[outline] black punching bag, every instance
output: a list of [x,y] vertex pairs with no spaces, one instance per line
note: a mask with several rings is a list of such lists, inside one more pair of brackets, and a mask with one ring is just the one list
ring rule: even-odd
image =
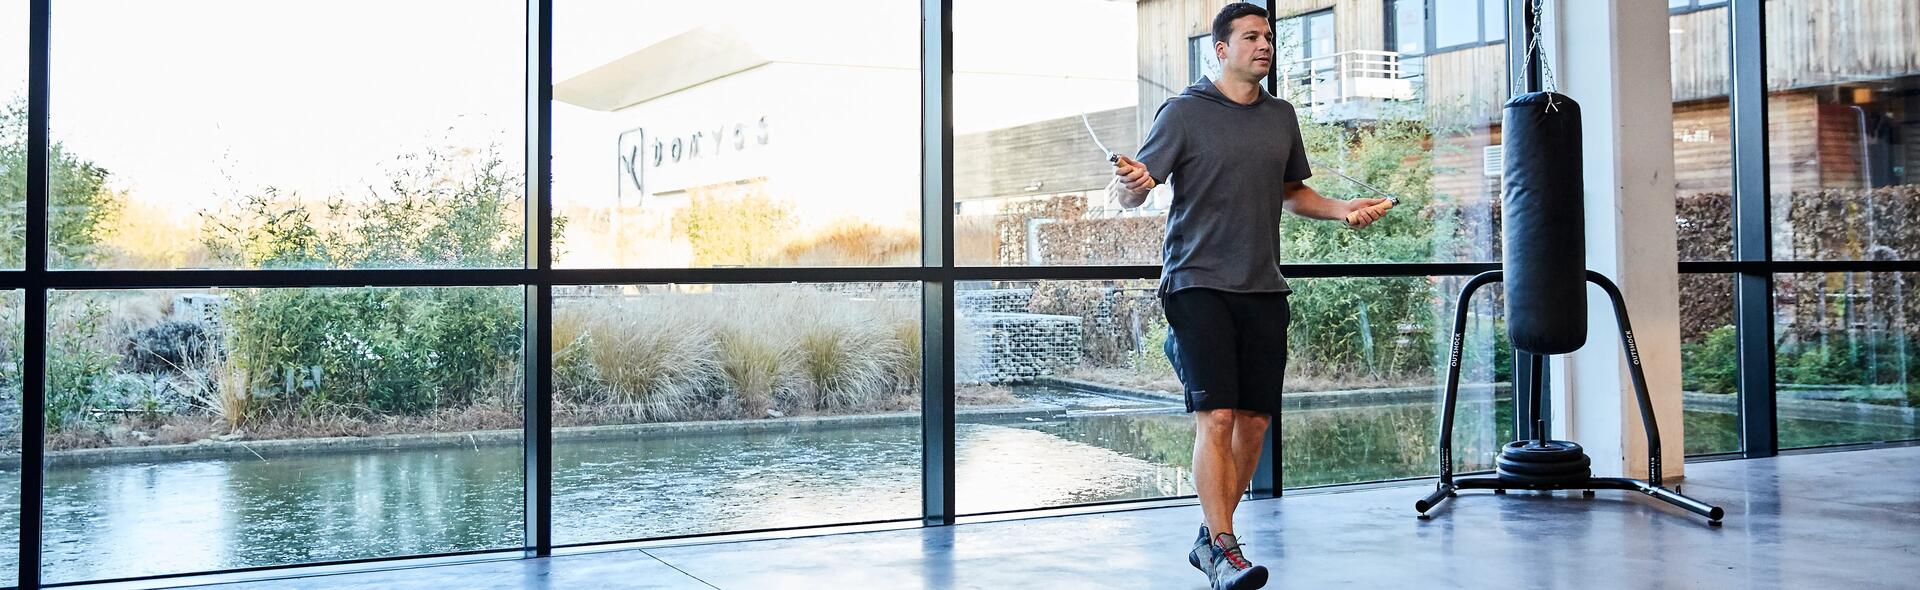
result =
[[1564,354],[1583,346],[1587,330],[1584,237],[1583,182],[1581,119],[1578,104],[1562,94],[1550,93],[1525,93],[1506,102],[1504,112],[1503,264],[1507,327],[1513,348],[1535,354]]

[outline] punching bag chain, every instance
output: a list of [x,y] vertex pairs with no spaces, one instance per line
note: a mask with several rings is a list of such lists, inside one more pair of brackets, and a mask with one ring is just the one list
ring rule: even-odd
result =
[[[1541,44],[1543,38],[1541,27],[1545,20],[1543,0],[1530,0],[1529,7],[1532,17],[1532,29],[1525,52],[1525,64],[1537,60],[1542,70],[1543,92],[1557,92],[1557,84],[1551,63],[1544,54]],[[1527,91],[1523,86],[1526,77],[1523,73],[1512,77],[1510,96],[1516,96]],[[1557,111],[1556,105],[1549,103],[1548,108]]]

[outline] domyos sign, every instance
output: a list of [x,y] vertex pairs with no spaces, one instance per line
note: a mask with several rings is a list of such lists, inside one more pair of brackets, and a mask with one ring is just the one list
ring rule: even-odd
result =
[[647,127],[638,127],[621,133],[618,137],[619,176],[617,193],[623,204],[637,204],[648,195],[680,189],[695,185],[723,181],[730,171],[736,178],[754,175],[728,164],[747,164],[741,156],[766,147],[770,141],[769,118],[762,116],[755,120],[731,122],[694,130],[654,130]]

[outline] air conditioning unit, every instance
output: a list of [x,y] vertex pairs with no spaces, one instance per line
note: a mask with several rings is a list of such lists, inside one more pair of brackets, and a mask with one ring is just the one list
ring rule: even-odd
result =
[[1502,144],[1483,147],[1483,176],[1489,178],[1501,178],[1504,173],[1504,153]]

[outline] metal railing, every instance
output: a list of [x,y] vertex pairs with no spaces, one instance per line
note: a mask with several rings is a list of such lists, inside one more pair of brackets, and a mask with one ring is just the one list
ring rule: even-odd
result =
[[1280,76],[1282,97],[1293,100],[1302,107],[1317,108],[1358,101],[1407,101],[1416,98],[1411,74],[1403,65],[1400,53],[1390,51],[1357,50],[1293,61],[1284,65]]

